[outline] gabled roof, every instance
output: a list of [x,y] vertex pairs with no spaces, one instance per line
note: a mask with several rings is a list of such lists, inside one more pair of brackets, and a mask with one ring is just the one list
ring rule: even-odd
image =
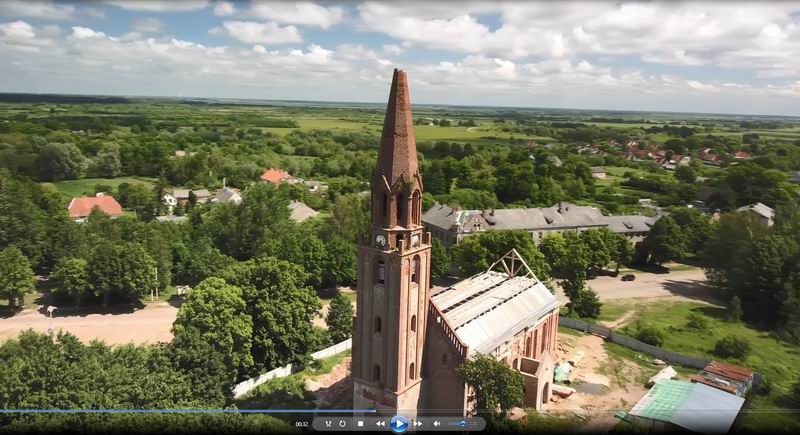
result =
[[197,190],[192,191],[197,198],[206,198],[211,196],[210,192],[206,189],[201,189]]
[[490,353],[521,331],[538,323],[540,319],[557,310],[560,304],[557,298],[534,275],[514,249],[485,272],[473,276],[432,294],[430,300],[448,321],[461,342],[468,346],[470,353]]
[[98,197],[80,197],[72,199],[68,206],[69,216],[74,219],[87,217],[91,214],[92,210],[96,207],[106,214],[113,217],[119,216],[123,213],[122,208],[118,202],[111,196],[100,196]]
[[310,218],[316,217],[319,213],[308,206],[302,202],[296,201],[291,201],[288,206],[290,210],[290,218],[296,222],[302,222]]
[[768,206],[762,203],[758,202],[757,203],[751,204],[739,208],[736,210],[740,212],[747,211],[752,211],[767,219],[772,219],[774,216],[774,210]]
[[289,173],[283,170],[274,168],[270,168],[262,174],[260,178],[262,181],[269,182],[273,184],[278,185],[282,182],[287,180],[293,178]]
[[231,188],[226,187],[217,191],[214,197],[214,201],[221,203],[226,203],[236,197],[240,195],[239,189]]

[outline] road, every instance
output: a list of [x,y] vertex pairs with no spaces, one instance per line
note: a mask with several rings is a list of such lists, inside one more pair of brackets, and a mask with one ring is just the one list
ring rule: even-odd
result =
[[[642,272],[635,274],[635,280],[626,282],[621,279],[607,276],[598,277],[587,282],[588,286],[596,292],[601,301],[641,298],[668,298],[678,300],[704,301],[714,303],[719,302],[704,284],[705,280],[705,274],[701,269],[685,270],[661,274]],[[559,286],[557,293],[559,298],[563,303],[568,301]]]
[[[85,343],[98,339],[104,341],[108,344],[147,343],[168,342],[172,340],[171,326],[176,318],[178,309],[168,303],[147,304],[144,308],[131,312],[111,314],[60,315],[57,310],[53,320],[53,327],[55,331],[61,330],[70,332]],[[30,329],[47,334],[50,323],[50,319],[45,315],[34,309],[28,309],[11,317],[0,319],[0,341],[16,337],[20,331]]]

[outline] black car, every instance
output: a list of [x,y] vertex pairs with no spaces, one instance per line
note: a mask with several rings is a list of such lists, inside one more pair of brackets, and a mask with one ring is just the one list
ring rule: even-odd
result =
[[621,278],[622,281],[631,281],[635,280],[635,275],[631,274],[626,274],[625,276],[624,274]]

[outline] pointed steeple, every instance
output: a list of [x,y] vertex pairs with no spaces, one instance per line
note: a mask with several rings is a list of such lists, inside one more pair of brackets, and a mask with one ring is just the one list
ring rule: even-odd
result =
[[389,186],[393,187],[397,180],[402,177],[407,181],[413,180],[418,174],[418,165],[415,140],[413,132],[413,122],[407,76],[404,71],[395,69],[393,77],[380,145],[376,173],[377,177],[385,176]]

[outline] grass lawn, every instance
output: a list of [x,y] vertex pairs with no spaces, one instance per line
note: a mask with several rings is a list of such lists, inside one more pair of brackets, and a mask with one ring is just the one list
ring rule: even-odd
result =
[[70,198],[82,196],[94,196],[94,192],[95,186],[99,184],[111,186],[115,189],[122,183],[143,184],[149,188],[154,186],[152,179],[141,177],[123,177],[119,178],[108,179],[100,178],[91,178],[75,180],[67,180],[55,182],[50,182],[42,183],[43,186],[55,189],[65,197]]
[[[727,309],[693,302],[676,302],[642,306],[641,319],[664,331],[665,341],[662,348],[690,356],[705,357],[746,367],[758,372],[773,386],[772,392],[766,396],[752,395],[752,411],[743,415],[740,428],[761,431],[768,429],[785,431],[790,427],[800,432],[800,420],[786,410],[796,409],[798,405],[788,402],[786,396],[792,384],[800,380],[797,369],[800,364],[800,351],[798,347],[772,337],[768,332],[755,329],[744,323],[732,323],[724,320]],[[743,360],[720,358],[713,354],[713,349],[717,339],[727,335],[733,335],[746,339],[752,345],[752,352]],[[700,314],[708,320],[710,327],[709,331],[699,332],[686,328],[687,318],[691,312]],[[636,330],[635,323],[616,331],[634,337]],[[764,412],[767,410],[776,410],[779,412]]]

